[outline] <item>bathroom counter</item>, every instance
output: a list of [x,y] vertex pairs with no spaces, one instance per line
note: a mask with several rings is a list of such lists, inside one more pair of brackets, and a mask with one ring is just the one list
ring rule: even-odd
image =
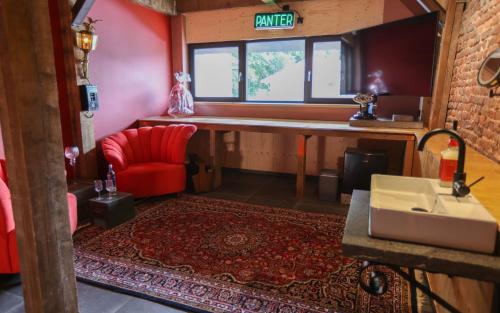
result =
[[[426,245],[373,238],[368,235],[369,208],[370,192],[366,191],[354,190],[344,232],[342,243],[343,253],[347,256],[376,263],[392,265],[424,270],[428,272],[442,273],[457,276],[465,277],[478,280],[500,283],[500,256],[477,253],[437,247]],[[497,255],[499,251],[498,247],[499,239],[497,242]]]

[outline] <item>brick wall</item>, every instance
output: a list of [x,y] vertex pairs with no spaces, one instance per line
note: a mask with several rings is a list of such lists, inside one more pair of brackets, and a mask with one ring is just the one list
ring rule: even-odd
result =
[[478,69],[486,56],[500,46],[500,0],[469,0],[464,14],[459,37],[457,54],[454,66],[447,118],[447,127],[450,127],[451,121],[457,119],[459,123],[459,131],[469,145],[496,162],[500,162],[500,97],[488,98],[489,90],[477,84]]

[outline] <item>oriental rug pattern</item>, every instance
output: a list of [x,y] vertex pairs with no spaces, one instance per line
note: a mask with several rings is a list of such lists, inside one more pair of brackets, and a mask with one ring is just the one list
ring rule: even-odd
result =
[[359,261],[342,256],[341,241],[345,217],[336,215],[307,213],[286,209],[281,209],[195,196],[183,196],[179,198],[139,205],[136,218],[111,230],[90,226],[78,231],[75,237],[75,270],[79,279],[122,291],[131,293],[159,302],[179,305],[189,310],[219,312],[408,312],[408,295],[406,283],[391,271],[381,268],[388,275],[389,289],[385,295],[378,297],[370,296],[358,287],[358,271],[361,265]]

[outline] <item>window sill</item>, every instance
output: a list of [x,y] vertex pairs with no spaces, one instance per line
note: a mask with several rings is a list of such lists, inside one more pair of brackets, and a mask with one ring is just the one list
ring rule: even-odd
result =
[[350,117],[358,111],[359,106],[355,104],[324,104],[302,103],[252,103],[230,102],[195,102],[195,114],[199,116],[236,117],[261,118],[291,119],[302,120],[335,121],[348,121]]
[[357,104],[353,104],[347,103],[343,104],[325,103],[313,103],[291,102],[216,102],[198,101],[194,101],[195,106],[218,106],[239,107],[243,107],[247,108],[251,107],[260,108],[270,107],[277,108],[315,108],[317,107],[322,108],[329,108],[348,109],[357,108],[360,106]]

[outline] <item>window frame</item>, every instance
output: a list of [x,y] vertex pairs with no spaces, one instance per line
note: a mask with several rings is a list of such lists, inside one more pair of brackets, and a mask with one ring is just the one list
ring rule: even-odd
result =
[[[341,48],[345,44],[339,35],[326,35],[327,36],[291,37],[250,40],[220,42],[212,43],[196,43],[188,45],[189,61],[189,72],[192,78],[190,89],[194,97],[194,101],[201,102],[221,102],[225,103],[236,102],[246,104],[332,104],[357,105],[351,98],[312,98],[312,77],[313,49],[314,43],[318,42],[341,41]],[[247,54],[246,52],[248,43],[289,41],[292,40],[305,40],[305,52],[304,101],[269,101],[247,100],[246,87],[247,89]],[[194,50],[206,48],[220,48],[222,47],[238,47],[239,59],[239,71],[240,75],[239,84],[239,97],[196,97],[196,92],[194,72]],[[345,68],[344,63],[341,68]]]
[[[231,41],[230,42],[202,43],[192,44],[188,45],[189,57],[189,72],[192,79],[190,85],[190,90],[195,101],[208,102],[244,102],[246,91],[246,85],[245,80],[246,76],[245,67],[242,68],[242,62],[245,62],[246,46],[244,42],[240,41]],[[239,71],[238,92],[238,97],[196,97],[196,88],[194,72],[195,70],[194,66],[195,50],[199,49],[216,48],[234,48],[234,47],[238,48]]]

